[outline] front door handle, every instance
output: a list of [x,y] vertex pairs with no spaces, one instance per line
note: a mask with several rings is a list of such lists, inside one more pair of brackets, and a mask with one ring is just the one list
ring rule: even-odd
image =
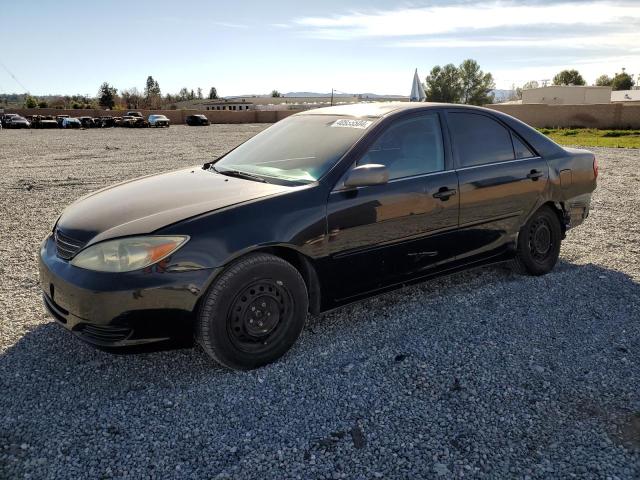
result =
[[441,187],[437,192],[433,194],[433,197],[441,200],[442,201],[446,201],[452,196],[456,194],[458,192],[454,189],[449,189],[446,187]]
[[544,175],[541,171],[533,169],[530,172],[526,177],[531,180],[536,181],[541,177]]

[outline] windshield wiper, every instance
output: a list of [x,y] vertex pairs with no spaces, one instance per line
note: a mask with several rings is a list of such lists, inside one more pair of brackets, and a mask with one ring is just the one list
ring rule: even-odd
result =
[[266,179],[257,175],[237,170],[227,169],[223,170],[217,169],[213,164],[210,168],[214,170],[215,172],[220,174],[238,178],[242,178],[263,183],[268,183]]

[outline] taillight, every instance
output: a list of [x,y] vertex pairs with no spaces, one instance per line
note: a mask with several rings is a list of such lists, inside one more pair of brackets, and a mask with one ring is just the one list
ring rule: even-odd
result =
[[598,176],[599,168],[597,160],[595,156],[594,155],[593,166],[594,178],[597,178]]

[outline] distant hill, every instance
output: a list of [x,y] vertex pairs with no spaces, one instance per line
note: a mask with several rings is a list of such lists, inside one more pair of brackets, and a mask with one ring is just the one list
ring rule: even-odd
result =
[[494,89],[493,92],[495,98],[495,102],[498,103],[508,101],[515,94],[514,90],[508,89]]
[[[372,93],[338,93],[334,93],[334,98],[343,97],[355,97],[360,96],[363,98],[406,98],[406,96],[398,95],[383,95]],[[326,93],[312,92],[303,92],[289,92],[282,94],[282,97],[307,98],[331,98],[331,92]],[[267,98],[272,96],[269,94],[252,94],[248,95],[238,95],[225,97],[230,99],[237,98]]]

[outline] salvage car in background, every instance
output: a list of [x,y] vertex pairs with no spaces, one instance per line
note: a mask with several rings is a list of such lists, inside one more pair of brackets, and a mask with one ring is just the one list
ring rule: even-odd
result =
[[164,115],[157,114],[153,114],[148,116],[148,123],[150,127],[168,127],[170,126],[170,122],[168,118]]
[[206,126],[210,125],[210,122],[206,116],[202,114],[197,114],[195,115],[190,115],[186,117],[185,122],[187,125],[192,126]]
[[6,124],[5,123],[5,128],[12,129],[20,129],[27,128],[27,129],[31,127],[31,123],[24,117],[17,115],[9,117]]
[[81,122],[78,118],[66,117],[68,118],[63,118],[62,121],[61,127],[65,129],[75,129],[82,128],[83,126]]
[[68,115],[58,115],[55,117],[59,127],[62,128],[64,119],[69,118],[71,117]]
[[3,114],[0,118],[0,123],[1,123],[3,127],[7,128],[9,123],[10,123],[11,118],[20,116],[17,114]]
[[109,128],[116,127],[117,125],[117,121],[115,117],[109,116],[104,116],[100,117],[98,122],[101,128]]
[[59,128],[57,123],[53,116],[34,115],[32,118],[31,125],[32,128],[42,129],[53,128]]
[[[308,312],[317,313],[411,283],[479,265],[508,261],[521,273],[540,276],[552,270],[558,259],[561,242],[567,230],[581,224],[588,214],[598,172],[595,156],[589,151],[563,148],[522,122],[500,112],[472,106],[419,103],[372,103],[309,110],[278,122],[216,160],[197,167],[148,176],[91,193],[65,209],[42,244],[40,254],[40,281],[46,308],[59,323],[85,341],[108,349],[194,337],[209,355],[223,365],[236,369],[255,368],[278,359],[292,346],[302,329]],[[538,292],[529,292],[522,302],[534,301]]]
[[[140,128],[149,126],[148,122],[144,118],[141,112],[135,111],[129,111],[123,118],[123,126],[126,126]],[[125,117],[128,118],[126,122],[124,121]]]
[[93,118],[94,117],[87,116],[83,116],[78,119],[83,127],[86,128],[95,128],[96,126],[95,122]]

